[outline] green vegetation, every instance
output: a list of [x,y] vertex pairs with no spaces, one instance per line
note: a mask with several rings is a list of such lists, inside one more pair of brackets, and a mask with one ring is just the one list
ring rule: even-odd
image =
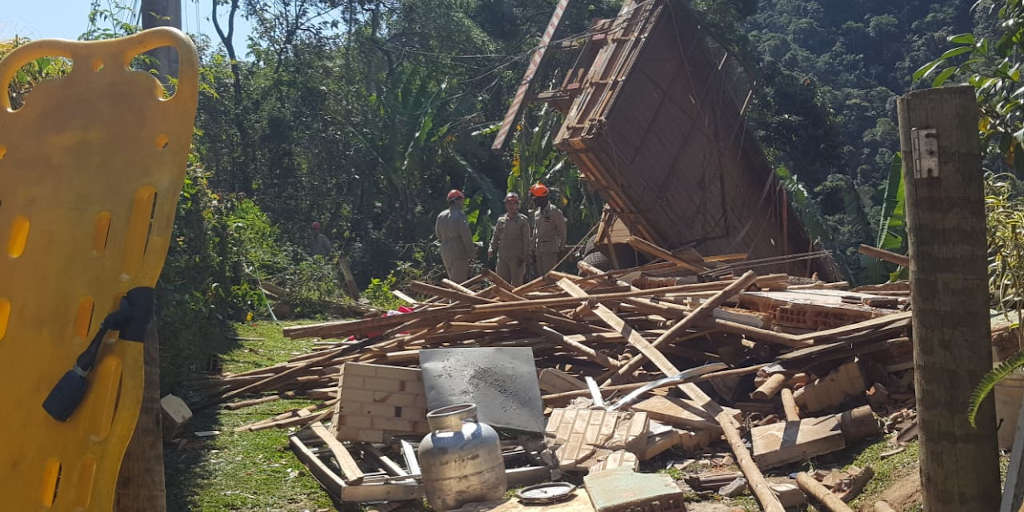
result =
[[919,443],[916,441],[909,443],[904,451],[885,459],[881,458],[880,454],[894,449],[887,438],[873,442],[865,447],[858,447],[854,449],[857,454],[851,465],[863,468],[870,465],[876,474],[858,497],[850,503],[853,508],[872,504],[894,481],[918,470]]
[[[233,428],[311,403],[299,400],[280,400],[234,411],[223,409],[206,409],[198,412],[189,425],[192,431],[220,431],[219,435],[203,438],[184,436],[189,440],[165,451],[165,463],[169,510],[238,511],[299,511],[331,507],[330,500],[289,449],[286,430],[274,429],[252,432],[234,432]],[[311,341],[284,339],[278,324],[259,322],[251,325],[235,324],[232,336],[248,339],[224,352],[220,359],[225,372],[245,371],[284,361],[296,353],[310,351]],[[165,371],[174,369],[165,364]]]

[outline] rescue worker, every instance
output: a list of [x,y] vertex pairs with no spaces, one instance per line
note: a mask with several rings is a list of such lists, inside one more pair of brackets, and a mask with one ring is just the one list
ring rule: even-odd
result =
[[549,190],[545,185],[538,183],[529,188],[536,208],[534,212],[533,233],[534,253],[537,275],[543,275],[554,268],[559,261],[566,241],[567,231],[565,218],[561,212],[548,201]]
[[518,194],[511,192],[505,198],[506,213],[499,218],[495,226],[488,252],[488,259],[493,258],[497,252],[496,273],[515,287],[522,284],[525,276],[527,259],[531,249],[531,228],[527,217],[519,212],[520,200]]
[[464,197],[463,193],[457,189],[453,189],[447,194],[448,209],[439,214],[435,223],[435,235],[440,243],[441,256],[449,278],[456,283],[462,283],[468,279],[469,269],[469,263],[476,247],[473,242],[466,216],[463,211]]
[[311,249],[311,254],[314,256],[322,256],[328,259],[332,251],[332,245],[329,239],[321,231],[321,224],[317,221],[312,222],[313,238]]

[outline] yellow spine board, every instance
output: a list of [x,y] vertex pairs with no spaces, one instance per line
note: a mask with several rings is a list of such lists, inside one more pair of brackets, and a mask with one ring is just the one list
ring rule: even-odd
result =
[[[121,39],[92,42],[41,40],[16,49],[0,63],[0,304],[0,509],[16,511],[112,511],[118,470],[138,416],[143,386],[143,344],[110,338],[104,343],[84,401],[67,423],[56,422],[40,407],[47,395],[96,332],[103,318],[117,307],[119,297],[133,287],[155,285],[165,259],[191,138],[197,101],[198,58],[192,42],[178,30],[160,27]],[[7,85],[20,67],[44,55],[70,58],[73,68],[68,76],[38,84],[17,111],[11,108]],[[129,69],[132,58],[163,45],[175,48],[179,56],[179,78],[174,96],[164,99],[164,90],[151,74]]]

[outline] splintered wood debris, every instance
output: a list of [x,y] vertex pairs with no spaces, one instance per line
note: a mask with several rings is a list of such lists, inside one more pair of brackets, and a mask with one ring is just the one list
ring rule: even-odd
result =
[[[690,250],[686,258],[605,272],[580,262],[578,276],[555,271],[515,288],[489,270],[463,283],[412,283],[400,296],[413,297],[417,304],[400,313],[284,328],[289,338],[317,337],[316,350],[273,366],[234,374],[206,376],[196,382],[206,397],[202,404],[241,408],[282,398],[303,398],[316,403],[238,427],[239,431],[291,428],[290,447],[333,498],[342,502],[418,500],[423,494],[414,446],[427,431],[425,385],[418,364],[421,349],[473,347],[529,347],[533,354],[547,420],[547,435],[532,437],[511,431],[503,447],[510,487],[555,480],[566,472],[632,471],[656,462],[667,449],[699,458],[711,445],[732,450],[750,490],[767,510],[776,510],[774,487],[764,479],[765,471],[844,448],[851,439],[845,424],[852,422],[861,438],[878,430],[872,411],[842,414],[871,401],[875,413],[885,416],[912,406],[909,296],[907,283],[888,285],[883,295],[871,290],[847,291],[845,283],[830,283],[778,273],[709,274],[705,271],[736,264],[737,257],[696,259]],[[620,397],[646,384],[709,363],[722,363],[722,369],[656,387],[616,410],[610,410]]]

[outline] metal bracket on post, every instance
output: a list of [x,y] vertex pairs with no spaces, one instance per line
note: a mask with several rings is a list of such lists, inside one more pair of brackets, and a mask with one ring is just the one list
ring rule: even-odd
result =
[[936,129],[926,129],[912,128],[911,133],[914,177],[919,179],[922,178],[939,178],[939,172],[938,137]]

